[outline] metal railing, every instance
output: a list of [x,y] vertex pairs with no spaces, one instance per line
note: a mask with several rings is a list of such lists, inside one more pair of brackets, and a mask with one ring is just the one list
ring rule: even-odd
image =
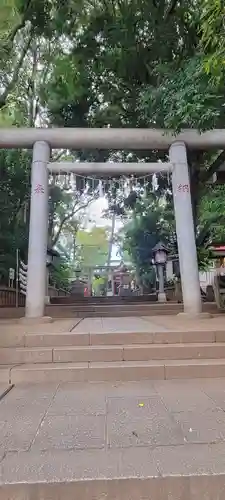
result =
[[69,296],[70,294],[71,293],[62,288],[57,288],[52,285],[49,285],[48,290],[48,294],[50,297],[65,296]]

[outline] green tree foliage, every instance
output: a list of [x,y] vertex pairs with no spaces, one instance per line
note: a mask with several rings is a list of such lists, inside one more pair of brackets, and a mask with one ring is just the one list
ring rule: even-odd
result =
[[71,277],[72,277],[72,270],[71,266],[66,258],[60,257],[54,265],[50,270],[49,277],[49,283],[53,285],[57,288],[69,289]]
[[16,250],[20,248],[20,255],[22,259],[27,259],[28,227],[29,207],[28,203],[30,194],[30,154],[22,150],[21,151],[13,150],[9,151],[1,150],[0,153],[0,282],[7,282],[8,278],[8,271],[10,267],[16,268]]
[[81,229],[77,231],[76,240],[76,260],[77,266],[85,271],[89,267],[95,267],[107,264],[106,263],[108,252],[108,236],[107,232],[105,228],[94,226],[90,231]]
[[104,292],[104,289],[105,281],[104,277],[97,276],[93,278],[92,283],[92,290],[93,290],[95,295],[102,295],[100,294]]
[[[167,204],[165,199],[159,198],[156,193],[151,193],[149,196],[138,201],[133,212],[132,219],[124,228],[124,247],[128,252],[136,268],[141,279],[146,279],[146,276],[152,275],[152,264],[153,254],[152,250],[159,241],[162,241],[172,253],[177,253],[176,242],[175,225],[173,212],[170,205]],[[154,277],[150,276],[151,281]]]
[[202,45],[205,55],[205,67],[207,74],[211,74],[214,78],[214,83],[224,77],[225,63],[225,48],[224,44],[225,28],[224,24],[225,8],[224,0],[203,0],[200,2],[201,6],[201,27]]
[[[129,217],[132,219],[126,224],[122,230],[123,234],[119,236],[119,242],[123,241],[123,247],[129,254],[132,261],[135,265],[142,279],[149,275],[152,268],[151,262],[153,257],[152,249],[159,241],[163,241],[167,246],[171,254],[177,254],[177,246],[174,215],[172,200],[158,195],[155,193],[150,193],[145,197],[139,198]],[[213,243],[224,243],[225,239],[225,223],[224,219],[225,215],[225,186],[209,184],[206,188],[200,202],[196,227],[196,241],[199,269],[204,270],[208,269],[211,264],[212,255],[209,247]]]
[[155,123],[159,126],[178,131],[184,128],[196,128],[200,130],[205,130],[218,126],[220,120],[224,118],[224,112],[222,107],[223,101],[223,95],[222,90],[215,86],[209,75],[206,74],[203,67],[201,56],[197,56],[190,59],[182,61],[175,71],[173,67],[169,66],[164,68],[163,77],[161,81],[157,87],[150,85],[144,88],[140,98],[140,109],[144,114],[148,123]]
[[86,191],[82,194],[78,191],[76,187],[70,188],[64,186],[62,182],[57,185],[54,179],[49,188],[49,224],[48,228],[49,238],[49,246],[54,247],[62,237],[71,232],[75,238],[80,225],[84,220],[86,208],[96,199],[96,192],[91,189]]
[[[177,132],[183,127],[194,127],[200,130],[215,127],[224,128],[224,78],[220,76],[224,65],[224,14],[224,1],[217,0],[108,0],[103,2],[87,0],[1,0],[0,41],[0,126],[12,125],[21,126],[49,125],[56,126],[166,127]],[[0,195],[1,252],[3,256],[14,254],[14,247],[19,245],[22,253],[27,251],[27,224],[22,214],[29,190],[30,154],[22,152],[1,152],[0,167],[7,171]],[[224,159],[225,154],[220,152],[211,154],[188,151],[192,187],[193,209],[197,237],[206,233],[210,239],[208,221],[203,215],[202,205],[213,203],[211,196],[218,196],[216,190],[207,190],[207,182]],[[74,206],[75,201],[67,191],[51,189],[49,241],[61,243],[59,235],[74,234],[78,228]],[[166,153],[143,151],[86,151],[73,153],[84,160],[88,159],[102,161],[113,159],[121,161],[158,158],[166,159]],[[122,217],[129,212],[117,183],[108,194],[110,205],[117,207]],[[160,175],[158,192],[160,196],[167,194],[168,201],[171,196],[167,189],[167,180]],[[137,210],[136,201],[128,207],[137,224]],[[148,216],[152,217],[153,207],[148,206]],[[7,209],[10,214],[10,225],[6,223]],[[218,222],[223,233],[223,217]],[[23,208],[18,209],[18,199]],[[27,221],[29,214],[29,202],[27,208]],[[209,217],[212,211],[205,210]],[[143,201],[140,210],[144,210]],[[143,232],[146,228],[143,221]]]
[[[224,84],[222,80],[217,84],[205,70],[205,55],[202,49],[202,38],[203,14],[202,1],[188,0],[178,1],[130,0],[114,1],[108,0],[103,4],[97,2],[89,8],[84,16],[79,18],[80,29],[75,25],[68,34],[70,51],[66,46],[55,60],[51,81],[44,87],[43,102],[49,111],[49,117],[54,125],[76,126],[149,127],[164,127],[178,131],[184,127],[194,127],[200,130],[224,126]],[[214,156],[199,152],[189,152],[189,157],[195,225],[197,226],[198,208],[200,197],[204,194],[206,184],[218,166]],[[113,157],[113,151],[88,152],[82,151],[82,158],[95,158],[99,161]],[[162,152],[154,151],[134,152],[133,158],[144,159],[166,158]]]
[[225,185],[215,185],[210,187],[206,194],[202,197],[200,206],[199,215],[199,227],[204,229],[207,240],[207,244],[214,242],[225,242]]

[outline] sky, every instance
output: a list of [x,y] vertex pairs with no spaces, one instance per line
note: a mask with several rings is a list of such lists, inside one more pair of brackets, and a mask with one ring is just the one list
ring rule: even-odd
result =
[[[108,203],[106,198],[102,197],[100,197],[90,205],[88,210],[87,212],[87,216],[90,220],[91,221],[87,224],[87,228],[92,226],[93,222],[99,227],[111,227],[112,223],[112,219],[108,218],[110,219],[103,218],[103,211],[107,209],[108,207]],[[118,249],[117,245],[113,245],[112,251],[112,255],[111,260],[120,260],[120,256],[117,255]],[[121,221],[122,220],[116,220],[116,224],[115,226],[117,232],[123,225]]]

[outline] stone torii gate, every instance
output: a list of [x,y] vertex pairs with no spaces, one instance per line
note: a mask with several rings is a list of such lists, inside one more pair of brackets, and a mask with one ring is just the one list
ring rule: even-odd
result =
[[[188,317],[203,314],[201,300],[191,198],[189,174],[187,159],[186,147],[199,150],[224,149],[225,145],[225,130],[217,130],[201,133],[194,130],[186,130],[176,136],[163,130],[151,129],[115,129],[111,128],[91,129],[70,128],[58,129],[22,129],[12,128],[0,130],[0,148],[33,148],[33,156],[31,180],[31,194],[28,263],[26,306],[25,320],[44,320],[46,276],[47,231],[48,227],[48,172],[72,172],[85,175],[90,174],[112,175],[125,174],[146,174],[163,171],[172,171],[172,184],[180,267],[184,309],[184,314]],[[169,163],[161,163],[54,163],[50,162],[51,148],[92,149],[104,149],[143,150],[155,149],[169,151]]]

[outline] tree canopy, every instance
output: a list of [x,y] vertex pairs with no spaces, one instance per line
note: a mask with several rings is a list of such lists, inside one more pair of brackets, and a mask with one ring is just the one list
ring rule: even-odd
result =
[[[2,0],[0,26],[0,126],[129,127],[163,127],[177,132],[184,127],[193,127],[202,130],[218,127],[223,128],[225,123],[224,110],[224,2],[220,0],[63,0]],[[9,266],[15,267],[15,249],[19,248],[22,256],[26,261],[29,212],[29,192],[31,152],[1,150],[0,155],[0,268],[1,279],[6,280]],[[115,179],[113,189],[108,189],[107,196],[110,203],[121,217],[128,214],[132,221],[128,224],[125,240],[130,242],[130,253],[137,256],[137,241],[156,238],[160,224],[161,234],[170,245],[174,238],[174,224],[171,218],[171,192],[166,177],[158,176],[158,190],[153,197],[151,178],[140,181],[135,200],[127,202]],[[213,238],[224,238],[223,200],[223,188],[211,188],[209,182],[215,172],[225,160],[225,152],[187,151],[190,168],[194,219],[197,239],[204,245]],[[94,196],[93,188],[80,203],[81,186],[71,193],[52,179],[50,189],[49,244],[63,248],[66,259],[76,245],[84,207]],[[166,155],[158,151],[81,151],[58,151],[52,153],[58,158],[71,156],[76,159],[105,161],[109,160],[136,161],[166,159]],[[147,195],[139,198],[140,188],[144,183]],[[131,227],[136,228],[131,239]],[[161,202],[166,199],[167,205]]]
[[89,267],[105,266],[107,258],[108,252],[108,236],[106,228],[96,226],[88,230],[81,229],[77,231],[76,240],[76,265],[80,268],[87,272]]

